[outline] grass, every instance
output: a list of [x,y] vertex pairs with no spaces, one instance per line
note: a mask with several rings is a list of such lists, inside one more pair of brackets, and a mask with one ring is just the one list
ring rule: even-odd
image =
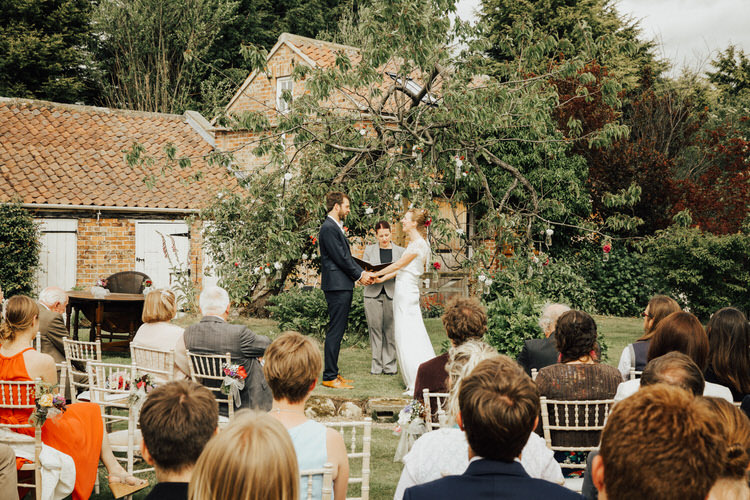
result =
[[[370,349],[352,346],[342,348],[339,361],[341,373],[345,376],[355,380],[355,388],[347,391],[325,388],[319,385],[314,391],[314,395],[361,400],[373,397],[402,397],[404,386],[400,376],[370,376]],[[374,500],[386,500],[392,498],[401,472],[401,464],[392,462],[399,437],[393,435],[394,423],[375,423],[373,427],[370,490],[370,497]],[[594,316],[598,326],[608,345],[608,357],[605,362],[616,367],[622,349],[642,334],[642,320],[638,318],[620,318],[601,316]],[[236,318],[232,322],[246,325],[256,332],[274,338],[280,333],[271,319]],[[440,319],[425,319],[425,324],[437,355],[441,352],[442,345],[447,339]],[[102,468],[100,474],[101,494],[90,497],[96,500],[112,499]],[[104,358],[107,362],[129,363],[129,355],[122,353],[105,353]],[[182,317],[175,322],[183,327],[196,322],[198,317]],[[133,496],[137,500],[145,498],[149,488]],[[153,483],[155,479],[152,473],[146,476]]]

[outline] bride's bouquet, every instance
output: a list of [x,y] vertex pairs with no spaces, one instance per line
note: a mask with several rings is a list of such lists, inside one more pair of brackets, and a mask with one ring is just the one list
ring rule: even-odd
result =
[[398,423],[394,433],[399,434],[400,432],[400,437],[394,457],[394,461],[402,461],[403,457],[407,454],[417,439],[426,432],[425,422],[422,416],[425,410],[423,405],[417,400],[413,400],[399,412]]

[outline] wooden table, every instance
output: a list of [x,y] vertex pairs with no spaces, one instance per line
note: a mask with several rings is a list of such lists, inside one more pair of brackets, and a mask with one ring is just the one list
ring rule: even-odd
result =
[[[94,297],[90,292],[68,291],[68,303],[66,311],[68,334],[73,323],[72,339],[78,340],[79,316],[82,311],[92,324],[89,341],[102,340],[102,325],[107,331],[110,342],[103,344],[102,349],[108,348],[127,349],[129,344],[142,322],[141,318],[144,304],[144,295],[138,294],[113,293],[101,298]],[[119,333],[128,335],[117,335]]]

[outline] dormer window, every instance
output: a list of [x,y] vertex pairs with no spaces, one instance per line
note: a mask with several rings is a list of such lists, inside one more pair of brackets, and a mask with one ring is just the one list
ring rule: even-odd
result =
[[282,113],[288,113],[291,107],[291,100],[288,101],[284,99],[284,93],[288,91],[290,95],[293,90],[293,80],[291,76],[289,77],[285,77],[277,78],[276,83],[277,83],[276,94],[276,102],[277,110]]

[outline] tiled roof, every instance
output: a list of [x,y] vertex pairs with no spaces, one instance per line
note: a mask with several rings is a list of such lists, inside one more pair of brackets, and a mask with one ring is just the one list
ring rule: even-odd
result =
[[[237,185],[221,166],[210,166],[201,158],[214,149],[189,123],[185,116],[139,112],[26,100],[0,98],[0,201],[9,201],[18,195],[22,203],[164,208],[200,208],[219,187]],[[152,190],[144,184],[144,172],[127,164],[123,155],[137,142],[144,146],[148,154],[163,157],[163,146],[171,143],[176,147],[178,157],[189,156],[193,165],[183,170],[177,166],[160,177]],[[199,171],[204,175],[200,181],[188,182]],[[158,161],[153,168],[158,172],[163,163]]]

